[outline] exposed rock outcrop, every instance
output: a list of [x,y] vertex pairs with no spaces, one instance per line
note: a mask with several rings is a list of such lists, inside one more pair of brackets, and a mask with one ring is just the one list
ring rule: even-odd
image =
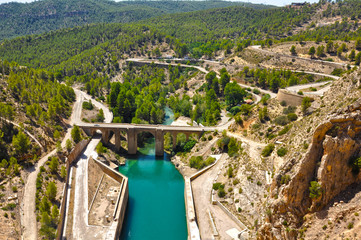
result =
[[[297,239],[297,233],[294,229],[298,228],[302,225],[304,216],[309,213],[318,211],[325,207],[333,198],[352,184],[361,182],[361,174],[352,167],[351,161],[361,155],[361,101],[359,100],[350,106],[330,116],[321,124],[316,128],[313,134],[312,142],[306,154],[301,159],[297,159],[297,154],[294,154],[294,158],[290,159],[280,172],[275,178],[272,185],[272,194],[273,198],[270,199],[270,207],[273,211],[272,215],[268,217],[268,222],[262,226],[259,236],[260,239]],[[312,199],[309,191],[311,181],[317,181],[320,187],[319,196]],[[285,184],[281,184],[282,176],[287,174],[291,176],[291,180]]]

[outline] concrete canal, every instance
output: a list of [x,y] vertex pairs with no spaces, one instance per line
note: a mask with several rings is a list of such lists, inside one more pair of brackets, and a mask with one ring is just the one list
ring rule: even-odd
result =
[[[187,239],[187,231],[186,216],[184,198],[184,181],[182,176],[170,161],[170,157],[166,152],[162,158],[155,158],[155,143],[154,138],[150,138],[133,158],[128,158],[125,166],[120,167],[118,170],[129,178],[129,201],[122,232],[120,238],[123,240],[145,240],[149,239],[166,240],[183,240]],[[164,124],[168,125],[172,123],[173,119],[173,114],[169,108],[166,108],[166,118]]]

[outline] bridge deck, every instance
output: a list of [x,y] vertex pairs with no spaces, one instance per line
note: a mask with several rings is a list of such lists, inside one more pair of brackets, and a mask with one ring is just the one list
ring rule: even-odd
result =
[[138,124],[118,123],[82,123],[78,125],[78,126],[82,128],[95,129],[100,129],[98,130],[105,129],[103,130],[120,129],[125,129],[123,130],[131,129],[152,130],[177,131],[186,131],[184,132],[190,131],[194,132],[211,131],[215,131],[215,127],[205,127],[183,126],[161,125],[142,124]]

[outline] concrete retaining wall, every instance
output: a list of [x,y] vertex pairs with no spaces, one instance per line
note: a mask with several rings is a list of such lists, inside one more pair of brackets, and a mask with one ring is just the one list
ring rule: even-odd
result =
[[288,104],[286,105],[295,106],[300,106],[302,103],[302,99],[303,101],[304,96],[292,93],[286,90],[282,89],[281,88],[278,92],[277,96],[277,100],[281,102],[282,101],[284,101]]
[[63,232],[64,228],[66,209],[66,205],[67,201],[68,193],[67,189],[69,188],[70,173],[70,169],[71,165],[80,155],[86,147],[90,141],[91,140],[82,140],[82,141],[75,145],[74,149],[72,151],[69,155],[66,162],[66,167],[67,177],[63,192],[63,196],[60,209],[60,214],[59,223],[57,227],[56,238],[58,240],[62,239]]
[[112,224],[108,230],[105,239],[108,240],[118,240],[120,235],[123,224],[125,214],[128,201],[129,192],[128,187],[128,178],[116,171],[110,168],[106,165],[95,159],[93,159],[98,166],[100,167],[103,172],[114,179],[120,183],[121,183],[120,196],[117,202],[117,204]]

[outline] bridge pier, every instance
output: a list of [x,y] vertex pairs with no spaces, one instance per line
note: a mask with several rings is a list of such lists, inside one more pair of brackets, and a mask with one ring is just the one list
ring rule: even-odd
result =
[[120,138],[120,130],[116,130],[118,131],[115,131],[115,148],[117,152],[118,150],[119,152],[121,143]]
[[173,151],[176,147],[177,141],[177,135],[178,133],[177,132],[173,132],[172,135],[173,147]]
[[137,152],[137,133],[134,128],[129,128],[127,131],[128,150],[128,154],[135,155]]
[[102,134],[102,140],[106,145],[109,141],[110,130],[101,130]]
[[155,152],[156,156],[163,156],[164,154],[164,134],[162,130],[158,129],[156,129],[155,134],[155,142],[156,140]]

